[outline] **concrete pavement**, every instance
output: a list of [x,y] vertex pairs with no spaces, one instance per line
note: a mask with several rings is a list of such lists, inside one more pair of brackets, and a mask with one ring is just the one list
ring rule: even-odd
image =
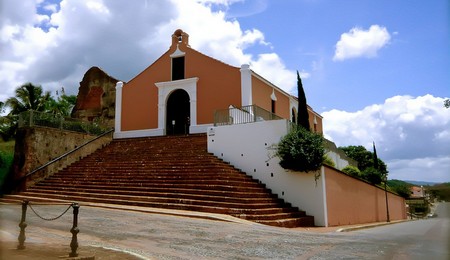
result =
[[[225,215],[186,211],[122,206],[103,204],[81,204],[79,219],[80,232],[78,236],[80,249],[90,249],[91,253],[85,254],[95,254],[97,260],[102,255],[111,256],[115,254],[108,251],[125,253],[129,256],[144,259],[306,259],[312,256],[320,256],[335,255],[329,250],[340,245],[344,237],[337,235],[336,231],[344,231],[362,227],[361,225],[338,227],[328,227],[300,228],[290,229],[267,226]],[[55,247],[70,252],[68,245],[71,238],[70,230],[72,223],[72,215],[70,211],[58,221],[42,221],[28,209],[26,231],[27,239],[25,243],[29,245],[41,245],[42,251],[50,253],[56,251]],[[2,259],[8,259],[15,251],[10,248],[16,243],[19,232],[18,224],[20,220],[21,210],[21,205],[0,205],[0,211],[2,220],[0,242],[9,245],[9,250],[1,252]],[[47,216],[57,216],[68,206],[64,205],[34,205],[35,210]],[[368,247],[363,256],[370,259],[372,254]],[[354,252],[340,252],[344,255],[360,253]],[[378,256],[373,254],[374,259]]]

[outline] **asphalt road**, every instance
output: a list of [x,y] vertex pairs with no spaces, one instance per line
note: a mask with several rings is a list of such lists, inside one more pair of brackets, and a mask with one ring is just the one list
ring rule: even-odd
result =
[[370,229],[366,229],[353,232],[348,236],[354,238],[359,238],[365,240],[370,240],[375,244],[380,244],[383,256],[387,259],[450,259],[450,203],[440,203],[436,209],[437,217],[426,219],[407,222],[384,226]]
[[[449,246],[449,204],[443,204],[438,209],[438,218],[401,223],[351,232],[335,233],[314,233],[291,229],[279,228],[255,224],[239,223],[192,218],[89,207],[80,207],[79,224],[80,231],[78,238],[80,246],[97,246],[130,252],[144,259],[450,259]],[[40,219],[31,212],[27,213],[26,243],[42,244],[42,246],[59,244],[69,245],[71,237],[70,230],[72,223],[72,216],[70,212],[57,220],[48,222]],[[0,205],[1,226],[0,231],[0,241],[16,241],[19,231],[18,224],[20,220],[20,205]],[[66,206],[35,206],[36,210],[46,217],[54,217],[63,212]]]

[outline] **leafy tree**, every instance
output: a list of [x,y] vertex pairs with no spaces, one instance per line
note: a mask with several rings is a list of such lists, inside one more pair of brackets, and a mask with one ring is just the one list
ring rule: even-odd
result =
[[323,144],[323,137],[319,134],[314,133],[307,130],[301,126],[294,126],[292,130],[285,136],[282,139],[278,145],[277,150],[277,155],[280,159],[280,164],[283,168],[303,172],[309,172],[319,170],[322,164],[325,152]]
[[310,131],[309,118],[309,113],[308,115],[306,96],[303,87],[301,79],[298,70],[297,73],[297,80],[298,100],[298,113],[297,124],[303,127],[307,130]]
[[450,182],[445,183],[438,184],[431,186],[427,186],[426,189],[433,197],[438,199],[439,200],[450,202]]
[[383,177],[378,170],[373,167],[369,167],[362,171],[362,177],[369,182],[373,184],[379,184],[383,181]]
[[[349,146],[345,147],[338,147],[346,153],[346,155],[358,162],[358,167],[361,172],[361,177],[366,180],[374,184],[379,184],[384,178],[388,173],[386,164],[377,157],[375,161],[375,154],[371,152],[366,150],[364,146]],[[377,169],[374,167],[376,166],[374,162],[378,164]]]
[[446,99],[445,101],[444,99],[444,107],[449,108],[450,108],[450,99]]
[[12,116],[1,116],[0,119],[0,137],[5,141],[7,141],[13,138],[15,134],[16,126],[16,122],[10,117]]
[[389,187],[392,191],[396,193],[400,196],[404,198],[409,198],[411,194],[411,190],[410,189],[412,185],[411,184],[400,180],[394,180],[388,180],[387,183]]
[[359,178],[361,177],[361,173],[359,169],[357,167],[350,165],[348,165],[342,169],[342,172],[346,173],[348,175]]
[[52,98],[49,99],[46,105],[46,112],[61,116],[66,117],[70,116],[73,108],[75,106],[77,98],[75,95],[67,95],[66,96],[65,91],[63,87],[61,90],[61,94],[60,96],[58,91],[56,91],[56,99]]
[[[359,145],[360,146],[353,146],[339,147],[339,149],[343,150],[347,156],[357,161],[359,170],[362,171],[369,167],[374,167],[373,153],[367,150],[363,146]],[[379,171],[383,174],[387,173],[387,167],[386,165],[381,159],[377,158]]]

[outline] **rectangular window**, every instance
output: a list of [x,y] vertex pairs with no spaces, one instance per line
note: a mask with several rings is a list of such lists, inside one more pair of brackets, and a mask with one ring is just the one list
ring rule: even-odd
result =
[[185,57],[183,56],[183,57],[172,58],[172,80],[177,80],[184,79],[185,77],[184,73],[185,71]]
[[276,108],[275,110],[276,105],[276,101],[272,100],[271,101],[271,111],[274,115],[276,112]]

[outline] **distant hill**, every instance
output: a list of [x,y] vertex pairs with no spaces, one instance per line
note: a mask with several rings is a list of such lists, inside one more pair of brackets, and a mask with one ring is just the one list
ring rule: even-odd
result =
[[410,184],[418,186],[432,186],[437,184],[441,184],[437,182],[430,182],[422,181],[418,181],[404,180],[404,182],[410,183]]

